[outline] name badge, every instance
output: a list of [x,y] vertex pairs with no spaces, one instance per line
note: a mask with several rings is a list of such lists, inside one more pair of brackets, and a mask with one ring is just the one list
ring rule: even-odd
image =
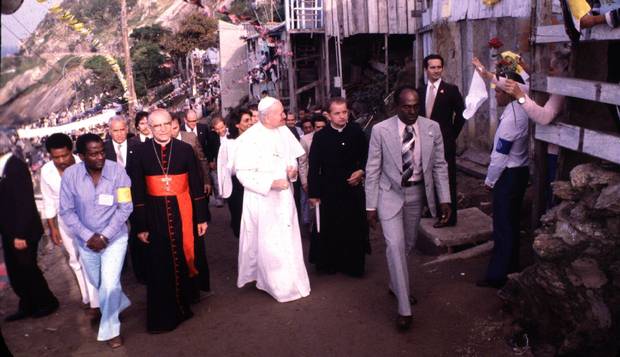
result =
[[100,194],[98,198],[98,203],[99,205],[108,206],[112,206],[114,203],[114,197],[113,195],[105,194]]

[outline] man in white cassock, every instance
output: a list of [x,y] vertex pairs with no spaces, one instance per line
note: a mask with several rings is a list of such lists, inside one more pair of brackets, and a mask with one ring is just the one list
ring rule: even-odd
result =
[[237,148],[232,162],[237,177],[244,187],[243,209],[240,234],[238,288],[256,280],[256,287],[267,292],[279,302],[292,301],[309,295],[310,291],[309,281],[303,257],[300,233],[291,183],[297,179],[297,158],[304,154],[304,150],[285,124],[285,116],[281,102],[271,97],[265,97],[258,103],[259,121],[237,139]]

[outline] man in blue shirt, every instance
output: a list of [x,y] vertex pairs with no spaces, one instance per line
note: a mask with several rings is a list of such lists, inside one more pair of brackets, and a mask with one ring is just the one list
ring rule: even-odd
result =
[[84,134],[77,139],[76,146],[81,162],[66,169],[62,179],[60,197],[60,216],[75,236],[78,248],[90,281],[98,290],[101,313],[101,318],[97,340],[106,341],[110,347],[115,348],[122,346],[122,339],[120,335],[120,322],[118,316],[131,303],[122,291],[120,276],[127,247],[128,231],[125,223],[133,209],[130,190],[131,182],[123,166],[105,159],[104,145],[102,139],[94,134]]
[[[494,246],[485,279],[477,282],[477,286],[484,287],[500,288],[505,284],[508,274],[518,271],[520,211],[529,177],[528,134],[528,115],[518,102],[508,94],[505,90],[507,76],[520,76],[515,73],[508,73],[506,77],[498,77],[495,91],[498,106],[505,106],[494,139],[494,145],[486,178],[485,185],[492,189],[493,199],[493,234]],[[523,91],[527,93],[527,87],[523,85]]]

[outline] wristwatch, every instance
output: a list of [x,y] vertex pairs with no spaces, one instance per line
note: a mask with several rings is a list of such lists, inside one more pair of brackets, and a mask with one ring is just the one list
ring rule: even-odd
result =
[[526,101],[525,97],[524,96],[517,99],[517,100],[520,105],[523,105]]

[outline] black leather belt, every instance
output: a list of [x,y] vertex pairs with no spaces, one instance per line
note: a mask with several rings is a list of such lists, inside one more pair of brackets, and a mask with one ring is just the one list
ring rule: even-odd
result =
[[401,184],[403,187],[407,187],[416,186],[421,184],[425,181],[423,180],[420,180],[416,181],[409,181],[401,182]]

